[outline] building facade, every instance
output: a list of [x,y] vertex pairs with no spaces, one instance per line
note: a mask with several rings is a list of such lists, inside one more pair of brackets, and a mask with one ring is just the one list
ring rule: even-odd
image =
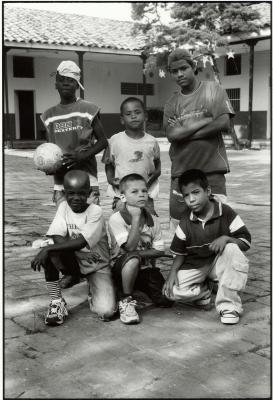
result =
[[[97,104],[101,110],[101,116],[107,138],[122,129],[119,119],[119,105],[127,96],[136,96],[142,99],[146,90],[145,102],[148,110],[157,110],[160,119],[164,104],[176,86],[168,75],[162,79],[156,74],[143,76],[142,48],[144,43],[143,37],[136,38],[131,35],[132,24],[104,19],[61,14],[44,11],[4,8],[4,53],[5,57],[4,104],[4,122],[5,140],[10,142],[13,147],[28,146],[32,142],[37,144],[45,139],[45,131],[40,119],[40,114],[60,100],[55,87],[55,74],[58,64],[63,60],[72,60],[78,63],[83,73],[82,79],[85,90],[78,95]],[[249,57],[249,44],[234,41],[232,48],[236,56],[230,64],[223,49],[217,62],[221,83],[228,93],[236,112],[235,129],[238,136],[244,138],[247,134],[249,110],[249,82],[250,78]],[[265,140],[271,138],[270,125],[271,96],[270,91],[271,73],[270,38],[268,28],[255,44],[253,75],[253,100],[252,104],[253,140]],[[208,66],[201,72],[201,79],[214,80],[213,70]],[[148,124],[153,134],[162,135],[159,124]],[[79,30],[79,24],[89,27],[89,32]],[[70,27],[69,32],[65,31],[63,26],[59,26],[59,22]],[[55,30],[51,29],[55,18],[56,22]],[[155,113],[150,112],[151,122]],[[107,28],[110,36],[104,34]]]

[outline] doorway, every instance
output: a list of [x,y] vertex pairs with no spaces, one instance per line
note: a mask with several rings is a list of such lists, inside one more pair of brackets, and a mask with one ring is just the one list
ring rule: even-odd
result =
[[34,91],[16,91],[16,133],[16,138],[23,140],[35,140],[35,124],[34,101]]

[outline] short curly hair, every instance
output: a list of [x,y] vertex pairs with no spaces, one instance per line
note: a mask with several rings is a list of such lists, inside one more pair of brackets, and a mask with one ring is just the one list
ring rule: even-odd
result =
[[190,52],[185,49],[183,49],[177,48],[169,54],[168,59],[168,66],[169,72],[171,69],[171,64],[176,61],[183,60],[187,61],[189,65],[193,68],[197,67],[196,66],[196,64]]

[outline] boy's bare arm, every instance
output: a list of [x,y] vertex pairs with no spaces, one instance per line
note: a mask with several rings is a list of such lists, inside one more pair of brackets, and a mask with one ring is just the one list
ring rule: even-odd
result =
[[131,229],[130,230],[128,236],[127,241],[124,246],[124,249],[128,251],[135,251],[139,242],[140,238],[140,226],[141,208],[127,205],[127,208],[132,217]]
[[192,135],[193,135],[202,128],[212,122],[212,118],[210,117],[205,117],[188,125],[188,124],[184,123],[183,126],[176,117],[173,117],[168,119],[168,125],[166,129],[167,139],[168,137],[169,142],[178,141],[183,141],[191,139]]
[[70,239],[67,239],[69,238],[63,236],[57,235],[53,235],[52,238],[54,242],[54,244],[62,243]]
[[161,160],[159,159],[155,159],[157,160],[154,160],[155,171],[151,174],[147,183],[147,187],[149,188],[158,178],[161,174]]
[[[40,271],[41,266],[45,268],[46,261],[48,257],[48,255],[52,252],[65,251],[70,252],[79,250],[83,248],[87,245],[87,243],[85,239],[81,234],[78,238],[61,241],[60,236],[58,240],[57,238],[58,243],[55,243],[44,248],[38,253],[32,261],[31,264],[31,268],[36,271],[36,270]],[[56,241],[53,238],[54,242]]]
[[225,235],[223,235],[213,241],[209,246],[210,250],[218,254],[218,253],[221,254],[225,248],[225,247],[228,243],[232,243],[237,244],[239,248],[243,251],[245,251],[249,249],[249,247],[246,243],[239,239]]
[[140,250],[135,252],[140,255],[142,257],[153,258],[164,257],[173,258],[172,255],[168,254],[167,255],[164,251],[158,250],[151,248],[152,249]]
[[173,286],[179,284],[177,276],[178,269],[179,270],[184,263],[185,257],[181,255],[177,255],[174,259],[172,267],[166,280],[164,284],[162,289],[162,293],[165,294],[165,292],[167,296],[171,296],[173,293]]
[[119,178],[115,178],[115,167],[112,163],[108,163],[106,164],[105,165],[105,171],[108,183],[114,187],[115,188],[119,188]]
[[215,119],[205,126],[200,129],[192,135],[191,140],[196,140],[206,138],[210,138],[215,136],[220,132],[227,132],[230,127],[230,119],[229,114],[222,114],[222,115]]
[[94,134],[97,140],[97,141],[93,147],[89,150],[88,149],[89,153],[88,158],[90,155],[94,155],[98,153],[107,147],[108,143],[106,138],[102,124],[98,116],[96,116],[93,121],[92,127],[93,125]]

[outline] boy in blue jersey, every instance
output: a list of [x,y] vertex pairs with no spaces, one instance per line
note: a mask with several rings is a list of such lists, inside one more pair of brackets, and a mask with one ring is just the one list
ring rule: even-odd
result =
[[[50,108],[41,115],[41,119],[46,129],[48,141],[56,144],[63,150],[63,165],[54,175],[54,182],[53,201],[58,207],[65,198],[63,182],[65,173],[71,169],[83,170],[88,173],[91,187],[91,199],[95,204],[99,204],[99,188],[97,178],[97,164],[95,155],[107,146],[107,142],[99,116],[99,110],[98,106],[94,104],[76,97],[76,91],[79,87],[83,88],[80,82],[80,68],[72,61],[62,61],[57,69],[55,86],[60,96],[60,103]],[[70,287],[79,282],[79,276],[63,276],[61,284],[62,288]]]
[[175,255],[172,268],[163,288],[163,292],[170,299],[183,302],[189,302],[199,306],[210,304],[211,294],[207,282],[207,278],[219,281],[215,302],[216,310],[220,314],[222,324],[235,324],[239,322],[239,315],[243,312],[242,303],[238,291],[245,289],[248,273],[249,263],[243,252],[249,249],[251,240],[250,234],[242,220],[232,208],[213,199],[206,175],[201,170],[193,169],[185,172],[179,179],[179,187],[189,210],[184,211],[174,236],[170,249]]

